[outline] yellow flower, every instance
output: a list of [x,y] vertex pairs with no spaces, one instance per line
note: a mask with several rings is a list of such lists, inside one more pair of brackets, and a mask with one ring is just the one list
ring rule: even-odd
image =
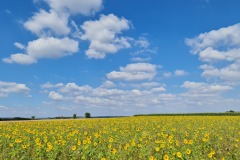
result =
[[101,160],[106,160],[106,158],[101,158]]
[[188,155],[191,154],[191,150],[189,149],[187,149],[186,152]]
[[22,145],[22,148],[25,149],[27,148],[27,145]]
[[117,151],[114,147],[112,150],[111,148],[111,153],[116,154]]
[[161,146],[161,148],[165,148],[165,144],[162,143]]
[[208,155],[209,158],[212,158],[213,156],[210,152]]
[[84,145],[87,144],[87,140],[83,140],[83,143]]
[[189,140],[188,144],[189,142],[189,144],[193,144],[193,140]]
[[91,136],[87,136],[87,140],[91,140]]
[[165,160],[169,160],[169,156],[168,155],[164,155],[163,159]]
[[177,157],[180,158],[182,157],[182,154],[179,152],[177,152]]
[[157,147],[155,149],[157,152],[161,150],[159,149],[161,148]]
[[109,139],[110,144],[111,143],[115,140],[111,137]]
[[149,160],[154,160],[155,159],[154,156],[150,156]]
[[184,144],[188,144],[188,140],[186,139],[184,139]]
[[75,151],[77,147],[74,145],[73,147],[72,145],[72,150]]
[[78,146],[81,145],[81,141],[79,139],[77,143]]
[[131,144],[133,146],[135,146],[136,145],[134,141],[132,141]]

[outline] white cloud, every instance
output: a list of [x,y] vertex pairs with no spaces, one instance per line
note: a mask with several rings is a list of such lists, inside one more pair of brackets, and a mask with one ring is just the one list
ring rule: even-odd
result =
[[41,88],[47,89],[60,87],[64,85],[65,84],[61,83],[54,84],[47,82],[49,83],[46,83],[42,85],[41,84]]
[[157,82],[145,82],[141,83],[136,83],[129,85],[136,88],[142,88],[140,89],[145,88],[150,88],[163,86],[161,83]]
[[64,100],[63,96],[60,94],[54,91],[50,91],[52,92],[49,92],[49,98],[53,100],[60,101],[60,100]]
[[209,70],[214,69],[214,66],[206,64],[199,66],[199,68],[205,70]]
[[48,37],[44,38],[40,38],[36,40],[29,42],[27,47],[26,50],[26,54],[19,53],[17,54],[13,54],[8,58],[4,58],[3,61],[7,63],[11,63],[28,64],[37,63],[38,58],[39,59],[46,58],[54,58],[52,59],[60,58],[66,56],[71,55],[74,53],[78,52],[78,42],[74,40],[68,38],[64,38],[60,39],[51,37]]
[[[240,76],[240,64],[239,66],[240,58],[240,40],[239,42],[240,36],[240,24],[236,24],[225,28],[221,28],[217,30],[213,30],[209,32],[203,33],[192,39],[187,39],[186,42],[191,48],[193,53],[199,55],[199,59],[204,62],[209,63],[199,67],[204,70],[201,76],[207,79],[221,80],[226,83],[239,84]],[[213,63],[215,64],[213,67]]]
[[157,66],[149,63],[135,63],[133,64],[129,64],[125,67],[120,67],[120,71],[113,71],[107,74],[107,76],[109,79],[118,80],[132,81],[145,80],[151,80],[156,76],[157,72]]
[[174,73],[175,76],[184,76],[188,75],[188,72],[187,72],[183,70],[176,70]]
[[162,87],[149,87],[152,86],[156,86],[160,84],[151,85],[147,84],[145,85],[149,86],[147,90],[135,89],[122,90],[120,89],[112,89],[100,87],[94,88],[87,86],[79,86],[74,83],[69,83],[59,86],[51,89],[53,90],[48,93],[50,99],[54,101],[58,101],[60,100],[64,102],[68,102],[69,104],[76,105],[92,107],[97,108],[105,107],[107,106],[115,108],[116,107],[120,109],[119,106],[122,109],[129,106],[138,107],[147,107],[150,105],[155,105],[163,103],[167,101],[175,99],[175,96],[171,94],[161,94],[160,92],[166,91],[166,89]]
[[201,60],[205,62],[209,62],[223,60],[227,57],[225,55],[218,51],[213,49],[214,48],[209,47],[205,49],[199,53],[200,60]]
[[17,47],[19,49],[25,49],[25,46],[22,44],[18,42],[16,42],[14,43],[15,47]]
[[[55,106],[59,106],[59,100],[60,98],[64,108],[61,108],[65,110],[85,109],[90,110],[91,108],[91,113],[95,113],[97,115],[101,115],[102,111],[107,108],[107,115],[113,115],[113,113],[117,113],[116,115],[144,113],[149,113],[149,109],[153,113],[159,113],[159,109],[161,113],[172,112],[195,112],[218,111],[227,111],[226,106],[239,106],[240,102],[239,100],[227,99],[221,96],[221,94],[233,89],[229,86],[225,85],[220,85],[210,84],[198,82],[191,82],[187,81],[181,86],[187,89],[187,91],[179,94],[172,94],[165,91],[165,87],[156,82],[156,84],[145,84],[150,87],[142,88],[130,88],[124,89],[108,88],[98,87],[94,88],[89,86],[80,86],[74,83],[69,83],[61,85],[62,86],[52,88],[51,94],[55,92],[54,99],[49,99],[52,101],[44,103],[51,104]],[[56,95],[61,95],[59,99],[58,99]],[[111,112],[114,110],[116,112]],[[72,107],[75,106],[75,109]],[[236,107],[231,109],[238,108]]]
[[29,30],[33,33],[39,36],[60,35],[66,35],[70,32],[70,28],[68,26],[68,19],[69,15],[65,13],[57,14],[54,10],[50,10],[50,12],[48,12],[44,10],[41,9],[39,12],[35,13],[35,15],[29,19],[29,20],[24,23],[24,27]]
[[235,63],[231,64],[225,67],[219,69],[215,68],[205,69],[202,74],[203,77],[209,79],[213,78],[217,78],[223,80],[227,82],[238,83],[239,85],[240,77],[240,64],[238,63]]
[[192,49],[192,51],[194,54],[199,53],[199,52],[204,50],[209,47],[216,48],[218,48],[222,46],[227,46],[225,47],[231,48],[240,47],[240,40],[239,42],[240,36],[240,24],[236,24],[225,28],[221,28],[217,30],[213,30],[209,32],[203,33],[192,39],[186,39],[186,44],[189,45]]
[[163,87],[158,87],[160,88],[152,88],[151,91],[154,92],[163,92],[167,90]]
[[0,81],[0,97],[7,97],[9,94],[14,93],[21,93],[26,94],[31,90],[24,84],[12,82],[6,82]]
[[13,54],[8,58],[3,58],[3,62],[8,63],[15,63],[28,65],[30,64],[37,63],[37,60],[29,55],[27,54],[19,53],[15,53],[17,54]]
[[129,23],[129,21],[124,18],[119,18],[116,16],[112,14],[108,15],[101,15],[99,20],[93,21],[87,21],[80,27],[82,28],[84,32],[82,36],[81,37],[82,40],[86,40],[90,41],[90,45],[88,50],[86,51],[86,55],[90,58],[103,59],[106,55],[107,54],[111,53],[113,54],[117,52],[119,50],[123,48],[128,48],[131,46],[126,37],[118,37],[118,36],[122,31],[127,30],[130,28]]
[[183,70],[176,70],[172,73],[173,72],[164,72],[163,75],[164,78],[167,78],[175,76],[179,77],[180,76],[185,76],[189,74],[189,73]]
[[216,94],[222,92],[228,91],[233,89],[232,87],[224,85],[214,85],[213,83],[213,85],[201,82],[195,82],[185,81],[181,87],[188,89],[190,93],[208,93],[208,94],[212,93]]
[[130,61],[137,62],[148,62],[152,59],[149,57],[144,58],[140,57],[134,57],[130,59],[132,60]]
[[106,88],[112,88],[116,86],[112,81],[107,80],[107,81],[104,82],[101,86],[101,87]]
[[141,47],[142,48],[147,49],[150,45],[150,44],[147,38],[142,36],[141,38],[140,36],[138,40],[135,40],[135,44]]
[[66,12],[68,12],[74,15],[76,14],[89,15],[93,14],[101,9],[102,5],[102,0],[45,0],[49,5],[50,7],[59,13]]

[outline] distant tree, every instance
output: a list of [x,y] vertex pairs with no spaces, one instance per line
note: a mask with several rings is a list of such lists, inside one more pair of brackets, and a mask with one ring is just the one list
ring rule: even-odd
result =
[[91,114],[87,112],[85,114],[85,118],[91,118]]
[[77,117],[77,115],[75,114],[73,114],[73,118],[76,119]]
[[31,119],[34,120],[35,118],[35,116],[32,116]]
[[236,111],[230,110],[226,112],[234,113]]

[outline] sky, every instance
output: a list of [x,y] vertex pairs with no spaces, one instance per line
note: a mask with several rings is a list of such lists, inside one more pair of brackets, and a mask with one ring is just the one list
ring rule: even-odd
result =
[[27,0],[21,1],[9,0],[0,2],[0,90],[0,117],[29,117],[33,116],[40,117],[69,116],[73,115],[84,116],[85,112],[90,112],[92,116],[120,116],[151,113],[182,113],[205,112],[224,112],[230,110],[240,111],[240,0],[234,0],[141,0],[121,1],[99,0]]

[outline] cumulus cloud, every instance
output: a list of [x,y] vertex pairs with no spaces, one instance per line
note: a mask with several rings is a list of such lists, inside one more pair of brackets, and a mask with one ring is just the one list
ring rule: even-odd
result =
[[[167,90],[163,87],[156,87],[158,84],[152,85],[145,84],[151,86],[156,86],[154,87],[150,87],[143,89],[129,89],[125,90],[113,88],[105,88],[100,86],[95,88],[88,86],[80,86],[74,83],[68,83],[58,87],[53,88],[48,94],[49,98],[53,101],[57,102],[61,100],[61,101],[70,103],[73,105],[78,105],[92,107],[107,107],[105,106],[121,108],[129,106],[138,107],[146,107],[150,105],[155,105],[164,103],[164,102],[172,100],[176,98],[173,94],[162,94],[162,92]],[[52,84],[53,86],[57,86],[57,84]]]
[[186,39],[186,44],[191,47],[191,52],[199,55],[199,59],[204,62],[210,64],[204,64],[199,67],[203,70],[202,77],[209,79],[220,80],[224,82],[230,82],[233,84],[237,84],[240,79],[239,72],[240,74],[240,66],[239,68],[240,56],[239,52],[240,50],[240,40],[239,42],[240,34],[240,24],[236,24],[231,26],[210,31],[210,32],[203,33],[194,38],[190,39]]
[[192,48],[192,52],[195,54],[211,46],[213,48],[218,48],[222,46],[226,46],[231,48],[240,47],[240,41],[239,43],[240,33],[240,24],[236,24],[228,27],[222,28],[221,28],[217,30],[213,30],[209,32],[203,33],[194,38],[190,39],[186,39],[186,44],[190,46]]
[[21,93],[26,94],[31,90],[24,84],[12,82],[6,82],[0,81],[0,97],[7,97],[9,94],[14,93]]
[[59,101],[64,99],[62,95],[54,91],[49,92],[49,95],[48,95],[50,99],[54,100]]
[[104,82],[101,86],[101,87],[106,88],[112,88],[116,86],[112,81],[107,80],[107,81]]
[[99,20],[91,21],[87,21],[82,25],[81,26],[82,30],[84,31],[82,36],[81,37],[82,40],[86,40],[90,41],[90,45],[88,50],[86,51],[86,55],[90,58],[100,59],[104,58],[107,54],[111,53],[112,54],[116,53],[117,51],[123,48],[128,48],[131,46],[126,37],[119,37],[118,35],[122,33],[122,31],[127,30],[130,28],[129,22],[128,20],[124,18],[120,18],[112,14],[108,14],[110,15],[101,15]]
[[78,42],[74,40],[68,38],[64,38],[60,39],[52,37],[47,37],[45,38],[40,38],[36,40],[29,42],[25,54],[23,53],[12,54],[9,58],[5,58],[4,57],[3,62],[10,63],[29,64],[37,63],[38,59],[46,58],[50,58],[54,59],[59,58],[66,56],[71,55],[74,53],[78,52]]
[[[111,88],[98,87],[82,86],[75,83],[69,83],[61,85],[53,84],[51,85],[55,86],[59,86],[51,89],[52,90],[47,93],[53,97],[51,99],[49,95],[50,100],[49,104],[59,104],[59,99],[64,106],[65,110],[69,109],[74,110],[71,106],[79,106],[74,109],[79,110],[80,106],[82,110],[86,109],[88,110],[90,109],[98,115],[102,113],[99,112],[107,108],[108,110],[107,115],[111,115],[117,112],[120,114],[124,114],[149,113],[149,109],[153,113],[159,113],[160,109],[162,113],[179,111],[177,112],[217,111],[225,111],[227,106],[235,106],[240,104],[240,100],[227,99],[221,96],[224,93],[234,88],[226,85],[209,84],[201,82],[193,82],[187,81],[183,83],[182,87],[186,89],[186,91],[178,94],[173,94],[166,91],[167,89],[161,84],[157,82],[148,82],[148,84],[140,83],[148,87],[138,88],[117,89],[118,86]],[[113,109],[116,112],[112,112]]]
[[116,80],[135,81],[142,80],[151,80],[156,76],[157,72],[157,66],[149,63],[132,63],[134,64],[129,64],[125,67],[120,67],[120,71],[113,71],[107,74],[107,78],[109,79]]
[[60,15],[53,10],[51,10],[48,12],[44,10],[41,9],[40,11],[34,14],[34,16],[24,23],[24,27],[33,33],[39,36],[59,35],[66,35],[70,32],[70,28],[68,26],[68,19],[69,15],[66,13],[61,13],[61,15]]
[[227,91],[234,89],[232,87],[223,85],[212,85],[207,83],[199,82],[195,82],[185,81],[181,87],[185,88],[189,90],[189,92],[194,93],[216,93],[214,94]]
[[240,64],[238,63],[235,63],[231,64],[225,67],[219,69],[217,68],[205,68],[202,74],[201,74],[204,78],[211,79],[217,78],[224,81],[229,82],[235,83],[239,84],[240,78]]
[[60,0],[62,1],[56,0],[43,0],[48,3],[50,7],[59,13],[66,12],[68,12],[74,15],[79,14],[85,15],[89,15],[93,14],[101,9],[102,5],[102,0]]

